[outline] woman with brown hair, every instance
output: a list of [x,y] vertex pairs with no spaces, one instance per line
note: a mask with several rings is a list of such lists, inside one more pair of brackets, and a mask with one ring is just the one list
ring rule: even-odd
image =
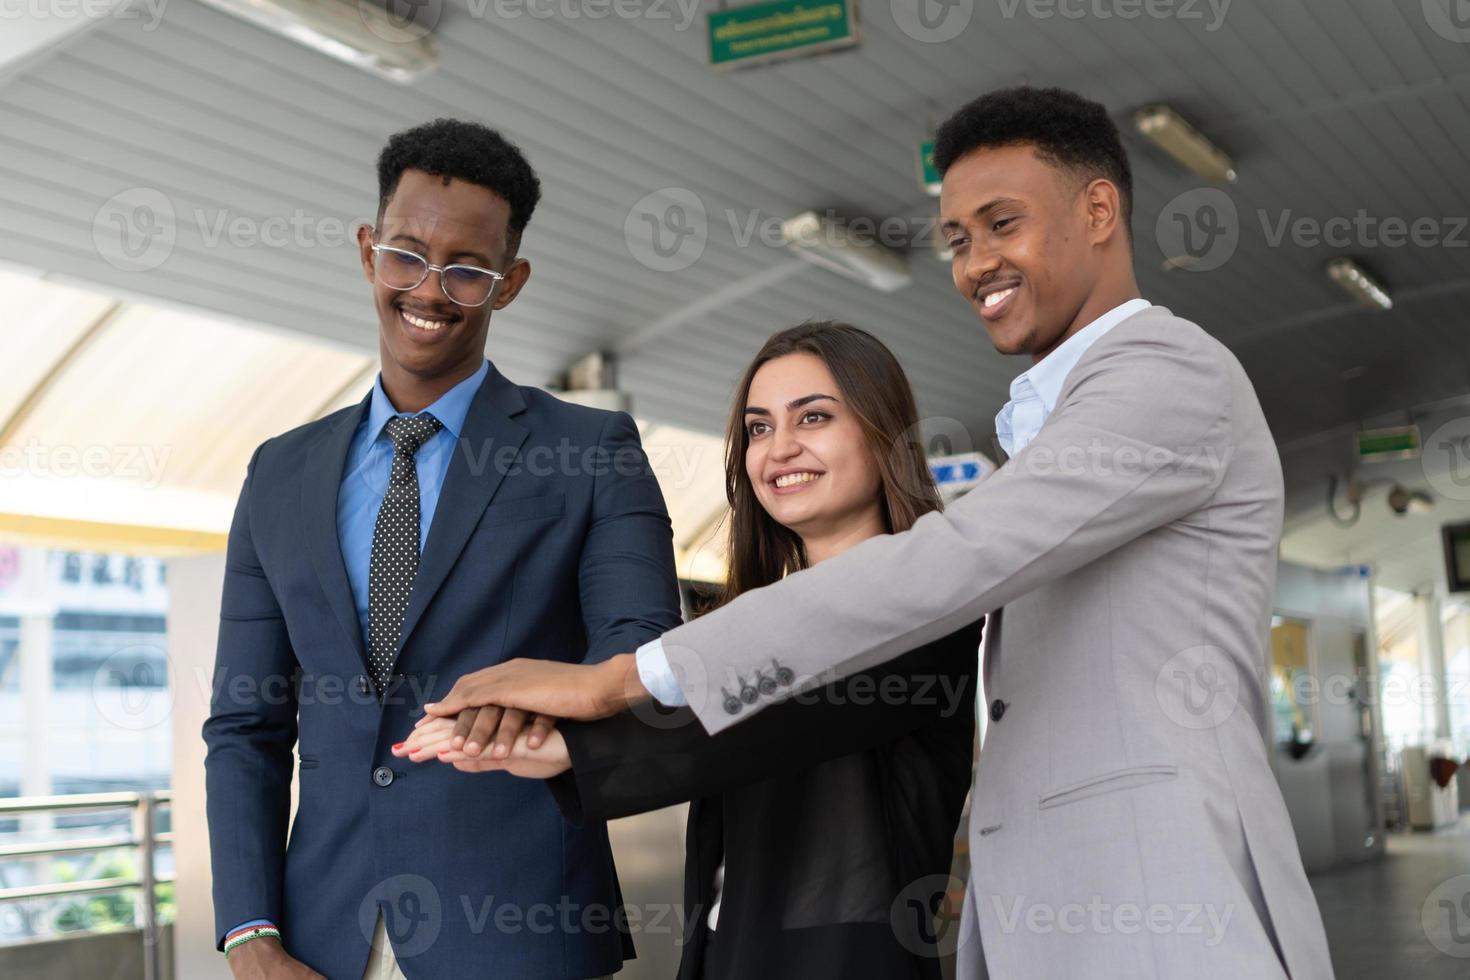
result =
[[[437,758],[468,771],[506,770],[517,775],[546,779],[569,820],[612,819],[691,800],[686,841],[685,894],[686,938],[680,980],[748,980],[752,978],[939,978],[932,917],[947,882],[955,830],[970,781],[979,622],[874,669],[795,696],[712,739],[687,710],[644,709],[589,723],[564,722],[532,750],[524,732],[506,759],[472,758],[454,749],[454,718],[425,718],[397,754],[422,762]],[[917,410],[908,381],[892,353],[872,335],[847,324],[817,321],[781,331],[765,342],[737,389],[727,433],[726,482],[730,505],[729,570],[721,604],[830,557],[877,535],[902,531],[941,505],[919,443]],[[754,697],[746,688],[793,682],[774,649],[770,668],[754,677],[710,681],[733,710]]]

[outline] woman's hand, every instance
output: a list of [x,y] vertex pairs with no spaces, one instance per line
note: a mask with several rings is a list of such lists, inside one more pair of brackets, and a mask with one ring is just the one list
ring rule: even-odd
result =
[[552,729],[539,748],[529,748],[527,733],[523,733],[512,746],[508,757],[503,759],[473,758],[452,750],[440,756],[441,761],[452,763],[459,771],[470,772],[505,771],[522,778],[547,779],[557,776],[571,768],[571,762],[567,746],[561,733]]
[[[406,740],[392,747],[392,753],[395,757],[406,758],[415,763],[437,760],[440,753],[449,751],[458,719],[426,716],[412,731]],[[469,714],[474,715],[480,709],[469,709]]]
[[[455,718],[449,748],[462,751],[471,758],[477,758],[489,747],[489,758],[503,759],[508,756],[512,746],[524,730],[528,736],[528,747],[538,748],[556,724],[556,718],[545,715],[531,715],[518,709],[503,709],[497,705],[463,709]],[[415,729],[434,721],[438,716],[426,714],[415,723]]]
[[[450,746],[459,720],[455,718],[429,718],[422,719],[407,739],[392,747],[392,755],[419,763],[437,760],[452,765],[463,773],[490,773],[501,771],[529,779],[550,779],[572,768],[572,761],[561,733],[549,725],[538,748],[531,748],[531,732],[524,730],[502,758],[489,758],[483,754],[476,758]],[[465,714],[475,715],[482,708],[469,708]]]
[[[406,740],[393,747],[393,755],[416,762],[439,761],[448,763],[465,772],[505,771],[520,777],[544,779],[558,775],[570,768],[571,762],[566,744],[560,733],[549,726],[538,748],[529,746],[530,731],[522,731],[503,758],[473,757],[451,747],[458,722],[456,718],[430,718],[423,719]],[[474,715],[482,709],[467,709],[467,714]]]

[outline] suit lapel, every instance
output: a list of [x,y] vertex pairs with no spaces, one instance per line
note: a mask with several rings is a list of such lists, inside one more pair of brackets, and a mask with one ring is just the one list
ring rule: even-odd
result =
[[372,395],[371,391],[355,409],[343,416],[332,429],[315,443],[308,454],[302,487],[302,508],[307,549],[326,598],[346,636],[366,669],[367,660],[360,622],[342,557],[337,526],[337,504],[345,460],[355,431],[368,409]]
[[530,432],[511,418],[526,409],[521,392],[492,366],[473,399],[446,474],[399,637],[395,659],[455,563],[488,504],[501,485],[508,469],[517,460],[519,449]]

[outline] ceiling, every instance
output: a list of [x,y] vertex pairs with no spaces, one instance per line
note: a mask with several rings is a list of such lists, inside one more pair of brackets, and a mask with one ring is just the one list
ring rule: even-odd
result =
[[[314,338],[240,326],[201,314],[120,302],[102,293],[46,281],[36,274],[0,267],[0,319],[9,324],[44,323],[45,330],[0,330],[0,359],[7,380],[0,392],[0,484],[0,530],[19,531],[36,522],[43,533],[77,522],[116,529],[138,526],[160,530],[150,544],[189,550],[222,546],[243,477],[243,464],[262,440],[363,397],[376,373],[376,359],[325,345]],[[121,531],[124,547],[134,536]]]
[[[408,87],[375,78],[191,0],[177,0],[160,21],[108,19],[0,80],[0,258],[126,295],[305,334],[353,356],[376,355],[376,323],[349,231],[375,209],[374,158],[389,133],[443,114],[478,119],[502,129],[522,146],[543,181],[543,200],[522,244],[535,272],[523,296],[493,321],[488,354],[515,381],[543,385],[589,350],[614,351],[640,419],[718,433],[734,379],[768,333],[812,316],[850,319],[887,340],[910,372],[925,417],[958,421],[976,447],[989,447],[993,416],[1023,364],[996,354],[949,282],[948,266],[916,248],[913,285],[888,295],[846,281],[746,235],[753,222],[813,209],[924,226],[935,205],[916,185],[915,147],[940,117],[985,89],[1020,82],[1064,85],[1104,102],[1123,126],[1136,106],[1171,102],[1235,157],[1241,180],[1226,189],[1240,240],[1229,260],[1213,271],[1161,271],[1160,218],[1200,181],[1124,130],[1136,172],[1135,239],[1144,295],[1200,323],[1234,350],[1252,375],[1284,454],[1295,517],[1321,506],[1323,474],[1341,466],[1353,425],[1470,393],[1470,233],[1449,220],[1470,210],[1470,46],[1438,35],[1417,0],[1336,0],[1229,4],[1218,23],[1207,3],[1178,4],[1175,18],[1027,16],[1056,6],[960,1],[968,25],[953,41],[923,44],[897,25],[913,23],[913,0],[867,3],[861,46],[852,51],[730,74],[708,68],[703,13],[682,31],[678,4],[650,0],[643,18],[474,18],[464,0],[446,0],[434,34],[441,66]],[[708,243],[688,268],[659,272],[638,242],[638,203],[654,192],[704,209]],[[1432,219],[1444,244],[1385,247],[1357,237],[1348,249],[1275,240],[1281,220],[1351,218],[1363,211],[1371,218]],[[1388,313],[1356,308],[1322,273],[1327,258],[1343,252],[1360,257],[1391,289],[1396,307]],[[128,257],[107,236],[120,204],[161,231],[162,251]],[[166,336],[138,336],[137,344],[168,345]],[[7,307],[7,329],[27,320]]]
[[[1327,511],[1327,480],[1303,487],[1297,513],[1287,518],[1281,551],[1286,560],[1324,567],[1370,565],[1377,584],[1387,589],[1424,594],[1445,591],[1446,574],[1441,529],[1445,525],[1470,521],[1470,420],[1470,399],[1417,416],[1424,450],[1417,459],[1364,463],[1354,473],[1364,492],[1357,518],[1339,486],[1334,505],[1337,521]],[[1348,470],[1340,446],[1351,447],[1350,433],[1342,432],[1303,447],[1295,454],[1299,461],[1310,459],[1312,467],[1332,468],[1345,477]],[[1435,502],[1432,512],[1395,514],[1386,500],[1394,484],[1427,493]]]

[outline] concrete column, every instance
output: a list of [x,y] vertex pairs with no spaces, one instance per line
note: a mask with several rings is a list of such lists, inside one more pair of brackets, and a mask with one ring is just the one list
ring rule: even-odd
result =
[[[47,550],[41,547],[26,547],[21,550],[17,589],[7,611],[20,617],[18,656],[23,718],[23,743],[26,747],[21,768],[20,792],[21,796],[46,796],[52,793],[48,729],[53,687],[53,636],[56,605],[50,594]],[[23,832],[34,839],[49,839],[55,825],[52,814],[29,814],[22,819]]]
[[203,723],[208,716],[224,566],[223,553],[170,559],[166,565],[169,588],[168,639],[170,667],[174,684],[172,794],[171,818],[174,837],[176,920],[173,929],[175,976],[192,980],[227,980],[232,976],[225,959],[215,948],[211,871],[205,803]]
[[1415,602],[1420,614],[1420,636],[1421,670],[1426,680],[1423,690],[1427,696],[1423,709],[1423,725],[1426,732],[1432,739],[1447,739],[1451,735],[1447,695],[1448,687],[1447,683],[1441,601],[1439,595],[1415,596]]

